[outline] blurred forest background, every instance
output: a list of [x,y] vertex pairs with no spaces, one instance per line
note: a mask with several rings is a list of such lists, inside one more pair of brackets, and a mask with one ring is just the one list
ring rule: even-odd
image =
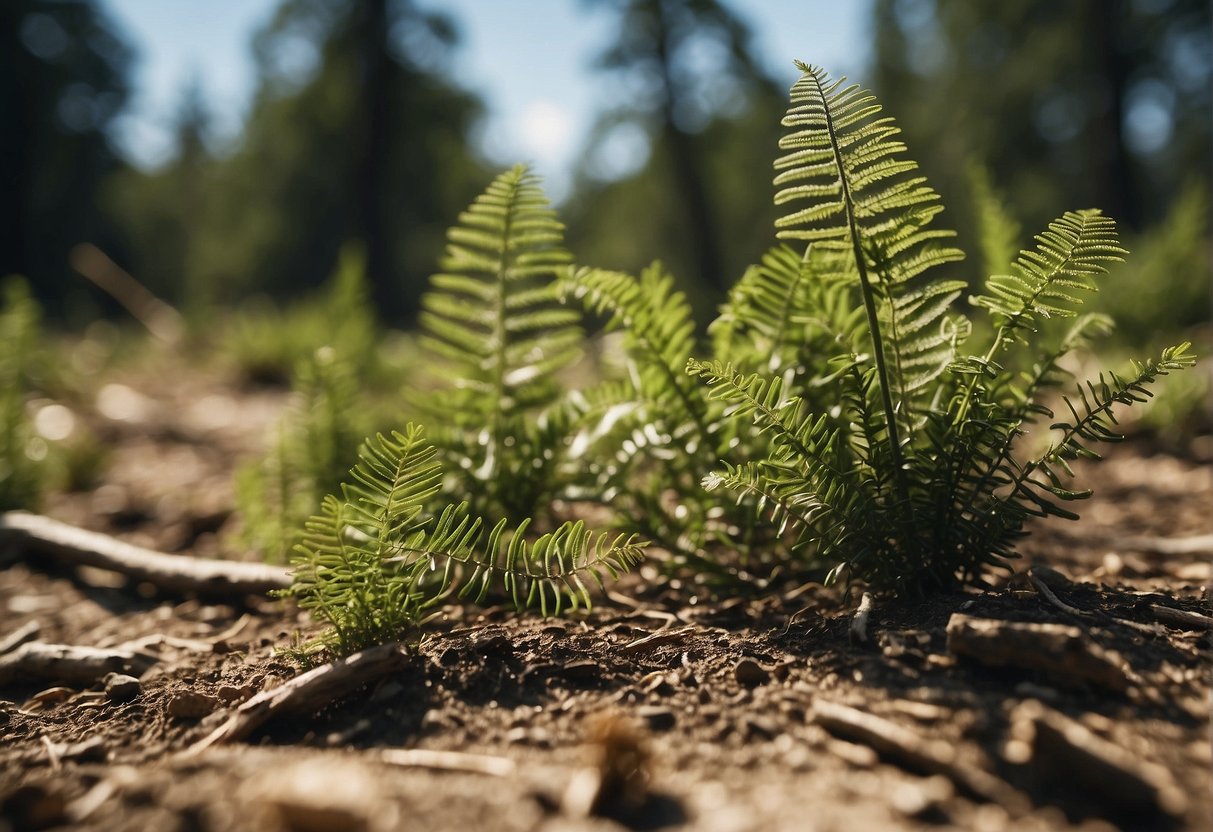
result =
[[[115,149],[114,126],[129,105],[137,51],[102,3],[88,0],[6,0],[0,6],[0,274],[24,274],[51,316],[74,327],[118,309],[74,269],[121,269],[196,322],[256,295],[283,301],[324,284],[349,242],[361,250],[377,312],[385,324],[406,326],[417,313],[419,295],[441,252],[444,230],[495,171],[479,149],[486,102],[448,72],[461,21],[408,0],[284,0],[252,40],[258,83],[239,137],[218,147],[210,138],[210,107],[199,83],[181,90],[172,157],[153,170],[135,165]],[[943,199],[968,251],[979,249],[974,191],[994,187],[1028,237],[1066,209],[1100,206],[1119,220],[1134,255],[1124,275],[1114,275],[1100,303],[1119,317],[1127,338],[1140,346],[1166,332],[1206,324],[1210,317],[1211,31],[1209,0],[1002,0],[873,0],[868,27],[871,60],[855,78],[876,91],[904,129],[907,143]],[[771,242],[771,166],[795,56],[813,61],[811,32],[800,55],[755,55],[753,22],[724,0],[568,0],[580,13],[611,17],[614,36],[586,60],[604,88],[631,90],[624,103],[603,108],[561,206],[573,252],[582,263],[633,270],[660,256],[690,291],[706,320],[729,286]],[[639,163],[621,177],[604,176],[594,167],[595,148],[623,128],[642,138]],[[305,73],[290,58],[302,39],[319,57]],[[542,43],[518,45],[541,59]],[[974,280],[982,267],[976,258],[965,266]]]

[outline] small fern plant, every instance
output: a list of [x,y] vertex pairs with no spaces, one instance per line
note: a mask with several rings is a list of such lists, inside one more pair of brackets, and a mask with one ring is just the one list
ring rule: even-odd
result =
[[45,487],[46,469],[40,457],[45,458],[45,447],[39,455],[35,442],[35,431],[26,410],[26,399],[29,388],[29,365],[38,349],[40,310],[37,303],[30,295],[28,285],[20,278],[10,277],[3,283],[0,310],[0,511],[15,509],[36,509]]
[[436,448],[425,440],[423,428],[410,423],[403,432],[374,436],[364,444],[340,494],[325,497],[318,514],[308,520],[294,559],[294,582],[288,593],[328,627],[322,635],[299,648],[303,657],[323,652],[344,655],[373,645],[407,638],[444,601],[458,599],[480,603],[494,590],[501,591],[517,609],[536,608],[544,614],[559,614],[564,608],[590,607],[590,586],[629,570],[641,560],[645,545],[634,536],[591,533],[582,522],[567,522],[532,540],[527,540],[527,520],[513,525],[503,518],[491,526],[468,510],[467,502],[432,510],[443,475]]
[[239,543],[260,555],[267,562],[286,563],[301,537],[303,522],[316,511],[324,495],[336,491],[370,426],[364,423],[353,366],[331,347],[322,347],[296,365],[294,377],[294,400],[277,426],[274,440],[264,456],[241,467],[235,475],[235,495],[242,522]]
[[580,357],[583,337],[577,312],[560,304],[557,285],[573,260],[563,246],[563,229],[533,173],[522,164],[499,175],[448,230],[448,246],[439,272],[431,277],[420,320],[422,345],[434,360],[436,370],[427,393],[414,397],[414,404],[427,423],[436,427],[432,436],[446,464],[459,472],[458,487],[478,511],[497,513],[517,522],[544,510],[559,487],[556,463],[568,432],[559,374]]
[[[1070,460],[1099,457],[1092,445],[1117,439],[1114,409],[1144,400],[1154,379],[1195,363],[1186,343],[1163,350],[1160,357],[1134,365],[1126,375],[1106,372],[1060,398],[1060,413],[1049,397],[1068,382],[1063,358],[1111,326],[1104,316],[1078,314],[1083,295],[1096,289],[1095,279],[1123,256],[1113,221],[1093,209],[1064,214],[1015,259],[1008,274],[993,275],[973,302],[989,316],[993,331],[987,344],[969,352],[970,321],[955,308],[967,284],[935,275],[964,255],[951,244],[954,233],[932,225],[942,206],[908,158],[895,125],[869,92],[800,63],[801,77],[794,85],[776,166],[776,204],[787,208],[776,224],[777,237],[802,249],[776,248],[762,271],[744,277],[717,327],[718,354],[733,350],[753,364],[753,351],[735,346],[749,333],[773,356],[768,371],[744,370],[728,358],[688,362],[686,372],[704,382],[740,434],[762,437],[769,448],[761,457],[729,453],[723,468],[705,477],[704,485],[748,501],[786,537],[792,552],[830,568],[829,579],[860,580],[879,590],[912,595],[978,579],[987,566],[1006,565],[1029,517],[1076,517],[1064,504],[1090,495],[1069,487]],[[1051,432],[1040,450],[1026,448],[1025,434],[1043,425]],[[1041,347],[1023,372],[1010,369],[1016,350]],[[1072,318],[1069,329],[1051,340],[1044,322]]]

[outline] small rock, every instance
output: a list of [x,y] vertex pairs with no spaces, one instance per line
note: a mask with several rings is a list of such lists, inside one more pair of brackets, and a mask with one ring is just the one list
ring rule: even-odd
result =
[[671,709],[659,706],[645,706],[637,709],[635,713],[651,731],[666,731],[672,729],[676,723],[676,715]]
[[167,709],[170,716],[179,719],[198,719],[209,714],[219,706],[218,700],[214,697],[193,691],[181,691],[173,696],[168,702]]
[[371,702],[383,702],[397,699],[404,690],[404,686],[400,682],[393,680],[388,680],[379,686],[371,696]]
[[768,740],[773,739],[780,734],[778,725],[773,721],[764,717],[748,715],[743,718],[743,725],[744,735],[747,740]]
[[105,679],[105,691],[108,698],[111,702],[120,703],[130,702],[141,693],[141,685],[138,679],[128,675],[116,673],[109,673]]
[[739,683],[748,686],[755,686],[767,683],[770,679],[770,673],[753,659],[743,658],[736,663],[734,670],[734,676]]

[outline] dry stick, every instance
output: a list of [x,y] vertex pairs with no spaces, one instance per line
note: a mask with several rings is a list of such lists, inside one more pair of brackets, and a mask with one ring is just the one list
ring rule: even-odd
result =
[[962,789],[975,797],[1000,804],[1013,813],[1024,812],[1031,806],[1024,796],[998,777],[974,766],[958,760],[955,747],[946,741],[930,739],[883,718],[840,704],[818,699],[813,706],[813,719],[832,734],[843,739],[864,744],[897,763],[919,771],[946,776]]
[[89,243],[83,243],[74,247],[69,254],[70,265],[79,273],[107,293],[121,305],[157,339],[171,345],[179,343],[185,331],[184,321],[178,311],[157,297],[97,247]]
[[1173,556],[1201,554],[1213,554],[1213,534],[1206,534],[1184,537],[1170,538],[1147,536],[1135,536],[1109,539],[1107,542],[1126,550],[1143,553]]
[[206,559],[161,553],[59,522],[46,517],[25,512],[14,511],[0,514],[0,542],[12,542],[24,548],[67,562],[116,571],[136,580],[150,582],[163,591],[225,596],[259,595],[289,586],[290,577],[287,569],[264,564]]
[[111,672],[140,675],[159,660],[156,656],[138,651],[113,648],[108,649],[36,642],[28,642],[10,653],[0,657],[0,686],[36,679],[47,679],[89,684]]
[[387,749],[380,752],[379,759],[394,766],[474,773],[504,778],[513,776],[517,770],[513,760],[503,757],[460,752],[423,749]]
[[1179,609],[1157,604],[1150,604],[1150,610],[1158,620],[1186,629],[1199,630],[1208,630],[1213,629],[1213,617],[1196,612]]
[[358,688],[381,677],[402,670],[406,664],[404,649],[398,642],[374,647],[309,671],[250,699],[233,711],[225,722],[209,735],[193,745],[185,754],[194,755],[212,746],[242,740],[275,715],[288,712],[314,712]]
[[624,655],[632,655],[645,652],[654,648],[679,641],[698,628],[693,625],[674,630],[667,630],[663,629],[622,646],[618,651]]
[[30,621],[10,634],[0,642],[0,656],[10,653],[22,645],[36,638],[41,628],[38,621]]
[[868,625],[873,606],[873,598],[870,592],[864,592],[860,603],[850,624],[849,631],[851,642],[855,644],[866,644],[868,640]]
[[1030,581],[1036,589],[1039,594],[1059,609],[1068,614],[1081,618],[1090,615],[1087,612],[1072,606],[1062,601],[1044,581],[1031,570],[1029,570],[1028,577]]

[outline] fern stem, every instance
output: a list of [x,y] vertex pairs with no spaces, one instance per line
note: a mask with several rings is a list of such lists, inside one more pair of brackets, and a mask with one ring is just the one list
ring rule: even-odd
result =
[[891,391],[891,381],[887,366],[885,353],[873,288],[864,257],[858,222],[855,215],[854,203],[833,120],[833,114],[818,80],[818,93],[822,99],[826,130],[838,171],[843,201],[853,254],[859,276],[861,292],[873,347],[875,364],[880,381],[881,395],[894,471],[895,481],[899,499],[908,505],[908,494],[904,478],[904,459],[902,453],[900,433]]

